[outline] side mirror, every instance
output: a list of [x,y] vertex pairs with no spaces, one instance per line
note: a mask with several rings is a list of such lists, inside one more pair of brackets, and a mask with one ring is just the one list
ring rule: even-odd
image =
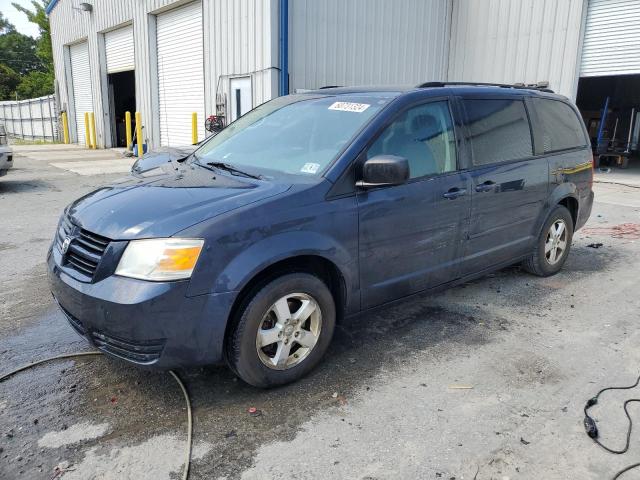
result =
[[363,188],[371,188],[385,186],[390,186],[403,184],[409,179],[410,173],[409,165],[407,159],[402,157],[390,155],[378,155],[365,161],[362,171],[362,180],[356,181],[356,186]]

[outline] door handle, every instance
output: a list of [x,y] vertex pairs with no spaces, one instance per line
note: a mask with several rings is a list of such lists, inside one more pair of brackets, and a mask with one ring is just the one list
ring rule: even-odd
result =
[[456,188],[452,188],[448,191],[443,194],[443,197],[451,200],[457,198],[466,194],[466,189],[460,188],[454,187]]
[[485,182],[476,186],[475,189],[476,192],[488,192],[494,190],[496,186],[495,182],[488,180],[490,181],[485,181]]

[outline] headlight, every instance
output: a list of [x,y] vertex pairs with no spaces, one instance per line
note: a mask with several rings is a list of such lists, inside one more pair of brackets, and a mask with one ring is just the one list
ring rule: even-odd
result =
[[203,239],[190,239],[167,238],[163,239],[134,240],[129,242],[115,272],[116,275],[154,281],[164,281],[184,279],[190,278],[204,243]]

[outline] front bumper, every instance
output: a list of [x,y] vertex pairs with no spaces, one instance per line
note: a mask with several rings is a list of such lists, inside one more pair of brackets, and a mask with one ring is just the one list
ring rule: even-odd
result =
[[50,288],[56,301],[74,329],[97,348],[108,354],[136,364],[162,369],[219,363],[223,357],[224,335],[227,321],[236,293],[209,294],[192,297],[186,297],[188,281],[174,282],[151,282],[116,276],[111,276],[94,283],[81,282],[66,273],[61,265],[61,253],[54,247],[49,250],[47,259]]

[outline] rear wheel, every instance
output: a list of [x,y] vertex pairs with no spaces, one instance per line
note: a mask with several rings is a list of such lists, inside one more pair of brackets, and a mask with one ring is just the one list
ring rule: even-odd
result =
[[251,294],[241,306],[238,319],[227,340],[227,357],[230,368],[244,381],[256,387],[269,387],[289,383],[302,377],[317,365],[329,346],[335,325],[335,304],[330,290],[322,280],[308,273],[292,273],[274,279]]
[[557,205],[552,211],[544,225],[539,236],[531,256],[523,262],[523,267],[529,272],[542,277],[553,275],[561,269],[565,262],[569,253],[573,232],[573,222],[572,217],[568,209],[561,205]]

